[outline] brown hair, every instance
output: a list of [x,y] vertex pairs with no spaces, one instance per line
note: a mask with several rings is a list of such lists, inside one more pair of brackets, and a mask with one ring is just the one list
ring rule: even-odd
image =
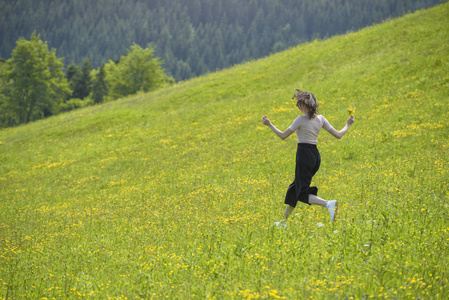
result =
[[303,91],[296,89],[296,92],[292,99],[296,98],[297,102],[297,104],[299,104],[303,105],[307,107],[308,115],[309,119],[312,119],[317,114],[317,110],[319,106],[316,98],[312,93]]

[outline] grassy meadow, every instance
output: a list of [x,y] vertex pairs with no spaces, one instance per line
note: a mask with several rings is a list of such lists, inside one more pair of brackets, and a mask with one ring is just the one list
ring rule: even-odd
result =
[[[356,32],[298,46],[287,51],[145,94],[134,95],[117,101],[67,113],[27,125],[0,131],[0,299],[162,299],[359,299],[382,298],[405,299],[449,299],[449,137],[449,2],[438,6]],[[321,112],[337,130],[342,129],[348,117],[347,107],[356,107],[355,122],[343,139],[337,140],[323,130],[318,143],[322,158],[321,168],[313,180],[322,198],[339,200],[338,221],[331,223],[326,208],[298,204],[285,230],[273,226],[283,216],[285,192],[294,175],[296,136],[282,141],[261,123],[265,113],[278,128],[285,130],[299,113],[292,98],[295,88],[311,91],[318,97]]]

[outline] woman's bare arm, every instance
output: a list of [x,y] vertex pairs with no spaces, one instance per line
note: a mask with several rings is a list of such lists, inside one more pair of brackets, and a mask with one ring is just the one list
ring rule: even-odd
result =
[[293,132],[293,131],[288,128],[284,131],[282,131],[276,128],[270,121],[266,116],[263,116],[263,121],[262,119],[263,124],[269,127],[274,133],[278,135],[278,137],[282,139],[283,140],[290,136]]
[[327,131],[330,133],[335,137],[338,139],[341,139],[348,130],[350,127],[354,122],[354,116],[350,116],[348,119],[347,123],[344,128],[339,131],[338,131],[333,128]]

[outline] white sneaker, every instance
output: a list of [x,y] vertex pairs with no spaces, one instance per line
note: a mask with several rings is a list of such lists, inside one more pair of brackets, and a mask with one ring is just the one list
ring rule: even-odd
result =
[[287,226],[286,221],[284,220],[282,220],[278,222],[275,222],[275,225],[278,227],[285,229]]
[[326,207],[327,207],[330,214],[331,222],[334,222],[336,219],[338,211],[338,202],[335,200],[329,200]]

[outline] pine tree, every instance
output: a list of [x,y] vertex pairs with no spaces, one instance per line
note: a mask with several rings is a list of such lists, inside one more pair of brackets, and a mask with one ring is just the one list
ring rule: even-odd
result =
[[69,83],[70,89],[71,87],[72,92],[71,94],[67,96],[67,100],[72,99],[70,98],[75,98],[73,94],[75,93],[76,87],[77,86],[75,86],[80,77],[80,69],[76,64],[72,63],[67,67],[66,73],[66,77]]
[[72,83],[73,83],[72,87],[73,91],[72,98],[76,98],[83,99],[89,95],[91,91],[91,88],[92,82],[90,73],[92,69],[92,64],[90,59],[85,59],[82,65],[80,70],[76,73],[72,79]]
[[107,86],[105,80],[105,69],[103,64],[102,66],[100,66],[99,70],[95,77],[93,81],[92,90],[92,98],[96,104],[103,102],[104,97],[108,94],[108,91]]

